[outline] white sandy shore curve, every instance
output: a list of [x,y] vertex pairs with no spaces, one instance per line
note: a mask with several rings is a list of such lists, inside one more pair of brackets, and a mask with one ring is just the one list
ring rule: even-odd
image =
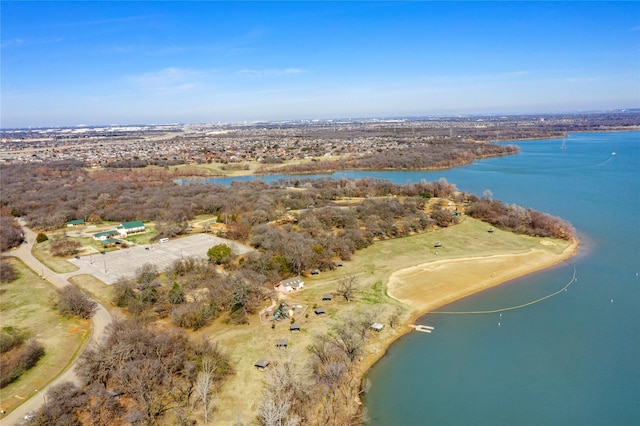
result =
[[425,314],[449,303],[525,275],[548,268],[569,258],[576,252],[578,242],[574,242],[560,254],[550,252],[541,248],[519,253],[500,254],[483,257],[471,257],[437,260],[406,268],[395,272],[390,276],[387,287],[388,295],[411,307],[415,316]]

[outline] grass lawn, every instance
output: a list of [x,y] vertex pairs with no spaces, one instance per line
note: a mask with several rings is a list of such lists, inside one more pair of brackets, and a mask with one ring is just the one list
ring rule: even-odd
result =
[[142,245],[151,244],[151,239],[157,235],[155,224],[151,223],[145,223],[146,232],[138,234],[133,234],[125,238],[125,241],[131,242],[138,245]]
[[107,285],[93,276],[91,275],[81,274],[83,275],[75,275],[69,279],[70,282],[85,291],[85,293],[94,299],[109,311],[111,311],[114,307],[113,303],[115,291],[114,286]]
[[50,239],[41,243],[36,243],[32,250],[33,255],[42,263],[56,273],[64,273],[73,272],[79,269],[75,265],[67,261],[65,257],[55,257],[50,255],[51,239]]
[[17,259],[9,258],[9,262],[17,269],[20,278],[10,283],[3,284],[0,288],[0,327],[16,327],[22,330],[27,330],[31,337],[36,338],[45,348],[46,353],[34,367],[13,383],[0,390],[0,407],[8,412],[33,395],[34,389],[41,389],[65,368],[90,334],[91,325],[90,320],[81,320],[74,317],[67,318],[60,315],[53,305],[58,295],[55,288],[32,271]]

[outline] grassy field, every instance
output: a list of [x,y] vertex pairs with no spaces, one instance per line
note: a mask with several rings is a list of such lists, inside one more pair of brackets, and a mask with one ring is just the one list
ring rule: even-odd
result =
[[106,309],[110,311],[114,310],[113,299],[114,301],[114,286],[106,285],[101,281],[91,275],[81,274],[83,275],[76,275],[70,278],[69,281],[83,290],[88,295],[94,299]]
[[41,389],[64,369],[90,334],[91,325],[90,320],[63,317],[56,310],[54,304],[58,294],[54,287],[42,279],[18,260],[10,258],[9,262],[18,270],[19,278],[11,283],[3,284],[0,288],[0,327],[15,327],[29,332],[30,336],[35,338],[43,344],[46,354],[36,365],[15,382],[0,390],[0,408],[9,412],[27,398],[31,397],[35,389]]
[[[235,418],[252,419],[256,408],[246,401],[257,401],[262,389],[264,373],[253,367],[256,360],[265,358],[273,361],[286,358],[296,360],[296,364],[303,365],[307,357],[306,347],[310,344],[313,335],[326,332],[334,321],[343,315],[354,315],[361,311],[374,312],[379,323],[387,324],[381,333],[371,332],[363,367],[363,371],[382,355],[389,344],[407,330],[406,323],[416,314],[414,309],[387,296],[386,287],[389,278],[394,272],[426,263],[444,259],[457,259],[505,254],[519,254],[542,248],[558,256],[570,244],[562,241],[543,240],[496,230],[489,234],[487,224],[467,217],[461,224],[436,231],[409,237],[377,242],[356,254],[350,262],[344,262],[344,266],[318,275],[304,278],[305,285],[302,290],[285,296],[285,300],[292,305],[298,303],[308,306],[306,314],[296,321],[302,325],[302,333],[290,333],[289,328],[290,320],[281,321],[272,329],[269,323],[261,323],[256,315],[248,325],[230,326],[219,319],[212,325],[196,333],[217,341],[226,348],[236,369],[236,373],[218,394],[218,410],[213,419],[220,424],[233,424]],[[334,295],[333,301],[323,303],[322,294],[336,292],[340,280],[354,275],[359,288],[354,301],[348,302]],[[392,329],[388,326],[390,315],[398,309],[400,313],[401,321],[405,324]],[[289,339],[289,349],[276,349],[275,342],[282,338]],[[328,314],[317,317],[311,308],[315,305],[325,307]]]
[[[279,168],[284,166],[309,163],[315,160],[309,158],[289,160],[282,164],[267,164],[256,161],[244,161],[237,163],[215,163],[187,164],[175,166],[170,166],[170,170],[175,170],[179,171],[181,175],[189,175],[187,174],[199,175],[203,174],[207,176],[237,176],[250,175],[269,172],[270,173],[277,173]],[[330,157],[322,157],[323,162],[337,161],[343,157],[340,156],[334,156]]]
[[48,267],[48,268],[57,273],[66,273],[75,271],[79,268],[69,262],[63,257],[57,257],[51,256],[50,251],[52,241],[50,240],[35,244],[32,250],[32,254],[42,263]]

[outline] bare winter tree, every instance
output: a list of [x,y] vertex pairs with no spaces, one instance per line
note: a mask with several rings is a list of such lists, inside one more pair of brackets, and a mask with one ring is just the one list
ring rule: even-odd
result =
[[89,318],[97,307],[97,303],[90,298],[79,288],[73,285],[68,285],[59,290],[59,300],[57,306],[58,310],[64,315],[73,314],[85,319]]
[[304,414],[309,398],[309,394],[303,383],[305,382],[301,377],[294,364],[288,360],[274,363],[266,375],[264,392],[258,408],[258,419],[261,425],[266,426],[297,426],[303,422]]
[[337,292],[348,302],[351,301],[354,295],[358,289],[357,280],[357,275],[350,275],[339,280]]
[[194,384],[194,389],[198,399],[202,402],[204,421],[207,425],[209,421],[209,413],[215,402],[215,396],[212,391],[212,387],[214,382],[215,360],[208,356],[203,357],[201,367]]

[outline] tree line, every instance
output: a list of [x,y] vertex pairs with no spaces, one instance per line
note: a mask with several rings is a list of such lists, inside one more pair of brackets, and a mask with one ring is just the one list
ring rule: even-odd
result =
[[430,141],[409,141],[402,142],[398,149],[378,149],[359,156],[347,157],[338,161],[329,161],[317,160],[306,163],[286,165],[278,168],[268,167],[264,171],[283,173],[316,173],[340,170],[424,170],[441,169],[464,165],[482,158],[514,154],[519,152],[519,147],[512,145],[501,145],[461,141],[436,140]]

